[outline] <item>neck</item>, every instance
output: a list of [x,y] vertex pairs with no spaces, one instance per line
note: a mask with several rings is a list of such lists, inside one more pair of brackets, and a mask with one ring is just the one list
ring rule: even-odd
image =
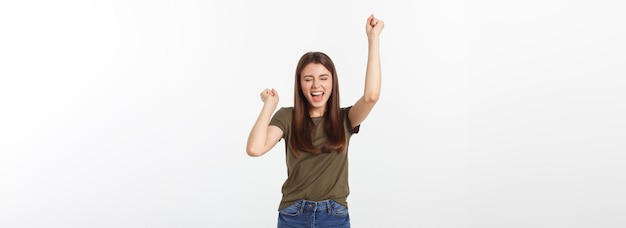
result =
[[320,117],[324,115],[324,113],[325,109],[323,108],[315,108],[311,107],[309,111],[310,118],[311,117]]

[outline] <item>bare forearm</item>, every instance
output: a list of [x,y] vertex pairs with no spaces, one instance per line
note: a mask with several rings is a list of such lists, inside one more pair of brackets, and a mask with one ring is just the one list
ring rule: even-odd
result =
[[380,41],[378,37],[369,37],[368,40],[368,55],[366,72],[365,81],[364,98],[366,102],[376,102],[379,98],[381,86],[381,74],[380,51]]
[[247,153],[252,156],[259,155],[259,153],[265,152],[264,149],[266,148],[267,134],[270,121],[273,112],[278,105],[265,103],[249,135],[247,143]]

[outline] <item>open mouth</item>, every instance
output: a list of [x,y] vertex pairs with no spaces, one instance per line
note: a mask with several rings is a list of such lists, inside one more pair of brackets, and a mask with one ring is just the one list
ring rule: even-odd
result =
[[318,91],[316,92],[312,92],[311,95],[314,102],[318,102],[322,101],[322,100],[324,93],[323,91]]

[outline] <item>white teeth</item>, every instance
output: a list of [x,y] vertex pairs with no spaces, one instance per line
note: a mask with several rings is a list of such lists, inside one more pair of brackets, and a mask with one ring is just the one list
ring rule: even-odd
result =
[[312,92],[311,94],[315,96],[320,95],[321,95],[325,92],[320,92],[322,91],[318,92]]

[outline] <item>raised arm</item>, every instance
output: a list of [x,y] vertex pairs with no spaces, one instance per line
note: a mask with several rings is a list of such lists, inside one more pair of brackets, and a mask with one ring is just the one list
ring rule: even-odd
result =
[[282,136],[283,134],[282,130],[275,126],[269,124],[273,113],[277,106],[279,98],[276,90],[272,89],[273,90],[266,89],[261,94],[261,98],[264,104],[262,109],[249,135],[247,143],[246,151],[249,156],[255,157],[263,155],[276,145]]
[[371,15],[367,20],[366,27],[366,32],[368,40],[368,55],[365,79],[365,84],[363,96],[353,105],[348,115],[351,122],[351,126],[359,126],[366,118],[378,100],[379,98],[381,87],[381,74],[380,53],[379,49],[380,41],[379,37],[384,27],[384,22]]

